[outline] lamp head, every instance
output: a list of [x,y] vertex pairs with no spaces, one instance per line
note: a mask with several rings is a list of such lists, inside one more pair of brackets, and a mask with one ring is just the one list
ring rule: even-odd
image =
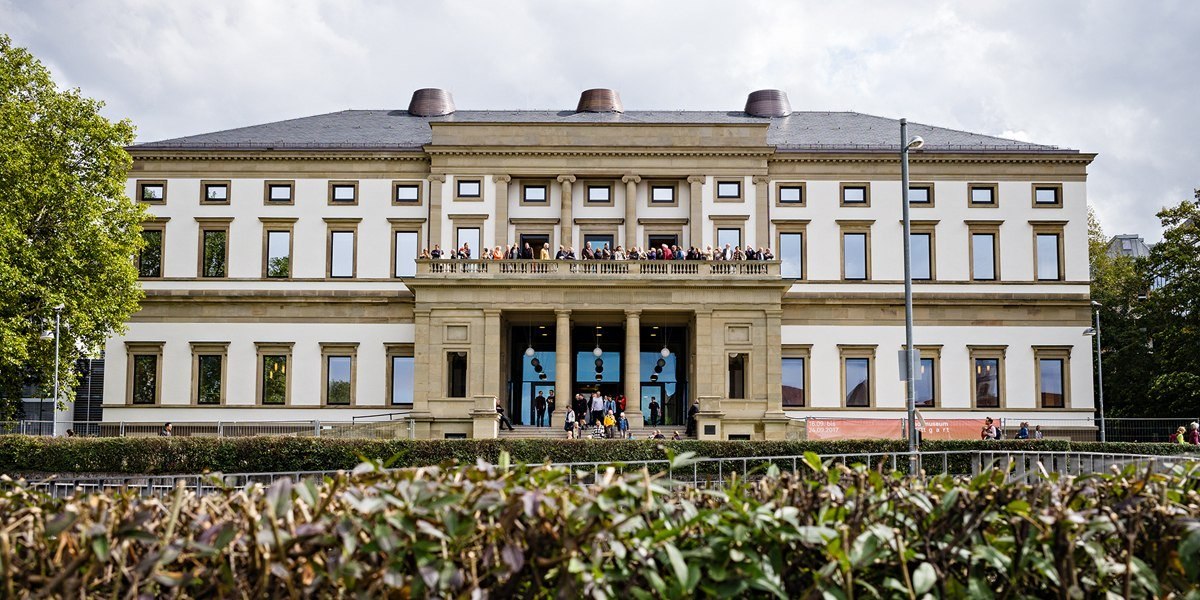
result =
[[1103,305],[1100,303],[1096,301],[1092,301],[1091,304],[1093,307],[1098,308],[1102,307]]
[[1083,331],[1083,335],[1086,336],[1093,336],[1097,333],[1096,332],[1095,328],[1091,327],[1089,327]]
[[909,142],[905,150],[917,150],[923,147],[924,141],[922,137],[918,136],[914,136]]

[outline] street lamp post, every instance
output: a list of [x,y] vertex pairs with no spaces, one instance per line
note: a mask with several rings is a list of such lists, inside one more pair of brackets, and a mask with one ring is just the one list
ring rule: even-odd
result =
[[1100,312],[1101,304],[1095,301],[1091,302],[1094,309],[1097,365],[1098,384],[1099,394],[1098,392],[1100,421],[1100,442],[1106,442],[1106,433],[1104,403],[1103,374],[1101,346]]
[[60,335],[61,313],[64,308],[62,304],[54,306],[55,316],[55,366],[54,393],[55,411],[57,411],[58,403],[60,399],[59,378]]
[[913,311],[910,236],[911,232],[909,196],[909,168],[908,159],[909,151],[921,148],[924,142],[921,137],[908,138],[906,118],[900,120],[901,135],[900,150],[902,187],[901,194],[902,203],[904,280],[905,324],[905,338],[906,342],[904,359],[906,367],[905,371],[909,446],[910,454],[918,451],[917,436],[915,426],[915,387],[914,380],[916,366],[913,336]]

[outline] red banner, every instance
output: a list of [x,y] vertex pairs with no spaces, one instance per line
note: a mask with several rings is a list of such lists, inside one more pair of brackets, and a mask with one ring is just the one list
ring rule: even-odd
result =
[[922,440],[978,440],[984,424],[984,419],[936,419],[926,418],[922,421],[918,419],[917,429],[922,433]]
[[842,419],[808,418],[806,426],[807,439],[812,440],[876,439],[900,439],[902,435],[902,421],[898,419]]

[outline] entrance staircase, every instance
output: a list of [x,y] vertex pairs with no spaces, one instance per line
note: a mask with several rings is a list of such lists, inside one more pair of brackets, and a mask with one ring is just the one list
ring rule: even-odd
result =
[[[499,435],[500,439],[566,439],[566,433],[562,428],[561,421],[553,427],[541,427],[522,425],[516,425],[512,431],[505,428],[501,430]],[[677,431],[680,437],[686,439],[684,426],[663,426],[654,428],[643,427],[631,430],[634,440],[649,440],[655,428],[659,430],[667,440],[671,439],[673,433]],[[591,429],[585,429],[584,436],[586,440],[590,437]]]

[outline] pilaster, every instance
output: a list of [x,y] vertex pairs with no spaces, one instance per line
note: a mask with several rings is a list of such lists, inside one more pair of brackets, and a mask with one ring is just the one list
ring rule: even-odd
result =
[[564,415],[573,400],[571,366],[571,311],[567,309],[559,309],[555,311],[556,319],[555,372],[555,393]]
[[501,367],[499,363],[501,355],[501,311],[497,309],[484,309],[484,352],[478,363],[484,368],[482,394],[496,397],[500,396]]
[[641,428],[643,424],[640,387],[641,378],[640,371],[640,318],[641,310],[625,310],[625,338],[624,369],[623,378],[627,404],[625,412],[631,428]]
[[690,209],[689,230],[689,244],[703,250],[703,232],[705,228],[703,218],[703,187],[706,177],[702,175],[693,175],[686,178],[690,185],[689,205]]
[[428,245],[431,249],[435,244],[440,245],[445,250],[444,240],[442,238],[442,202],[443,184],[447,178],[444,174],[432,174],[427,177],[430,183],[428,229]]
[[496,216],[494,237],[496,246],[507,247],[508,243],[508,237],[509,219],[508,214],[509,206],[508,185],[511,180],[511,176],[504,174],[492,177],[495,183],[495,212]]
[[632,174],[627,174],[622,177],[622,182],[626,183],[625,204],[625,231],[624,246],[627,251],[632,247],[641,245],[638,240],[637,229],[637,208],[638,204],[637,191],[637,185],[642,180],[640,176]]
[[759,247],[772,247],[769,230],[770,217],[769,177],[759,175],[753,177],[756,198],[755,211],[755,237],[754,246]]
[[[559,175],[556,180],[562,185],[560,230],[560,244],[567,246],[574,246],[572,239],[573,235],[573,202],[572,185],[576,180],[575,175]],[[581,253],[583,249],[578,249],[577,252]]]

